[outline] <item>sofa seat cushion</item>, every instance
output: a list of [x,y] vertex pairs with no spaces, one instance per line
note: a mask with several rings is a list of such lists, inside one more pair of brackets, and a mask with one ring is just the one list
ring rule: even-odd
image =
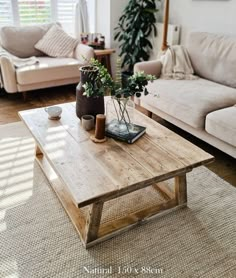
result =
[[234,107],[230,107],[213,112],[208,114],[206,118],[206,131],[210,134],[225,142],[226,142],[236,147],[236,106],[232,106]]
[[[170,115],[195,128],[204,129],[205,125],[205,119],[207,114],[213,111],[233,105],[236,103],[236,89],[228,87],[200,78],[196,80],[170,80],[158,79],[153,82],[149,82],[148,87],[150,94],[146,96],[142,96],[142,101],[147,103],[149,105],[153,106]],[[157,97],[154,95],[160,95]]]
[[34,65],[17,68],[16,71],[17,83],[24,85],[50,81],[77,77],[80,75],[79,68],[82,64],[78,60],[71,58],[60,58],[42,57],[38,57],[39,63]]

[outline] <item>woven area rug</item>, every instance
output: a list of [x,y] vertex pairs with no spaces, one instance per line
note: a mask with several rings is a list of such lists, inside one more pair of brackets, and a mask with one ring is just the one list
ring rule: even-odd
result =
[[204,167],[200,167],[188,174],[188,207],[171,213],[146,224],[133,229],[87,250],[84,249],[74,228],[61,205],[34,159],[34,141],[21,122],[0,126],[0,277],[16,278],[53,277],[69,278],[74,277],[164,277],[172,278],[182,277],[236,278],[236,189],[224,181]]

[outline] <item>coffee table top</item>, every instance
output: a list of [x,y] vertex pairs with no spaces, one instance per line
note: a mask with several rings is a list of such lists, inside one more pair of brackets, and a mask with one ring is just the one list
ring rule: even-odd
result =
[[116,141],[110,138],[105,143],[99,144],[93,143],[90,139],[90,135],[94,132],[87,132],[81,127],[80,120],[76,117],[75,110],[75,103],[60,104],[63,110],[61,119],[57,121],[49,120],[44,108],[33,109],[19,112],[21,118],[31,132],[37,144],[50,163],[56,173],[61,179],[67,187],[75,204],[80,207],[99,201],[109,200],[116,197],[139,189],[189,171],[193,168],[207,163],[213,161],[213,156],[207,153],[191,143],[139,112],[135,110],[135,118],[137,123],[147,127],[146,134],[134,143],[130,145],[123,142]]

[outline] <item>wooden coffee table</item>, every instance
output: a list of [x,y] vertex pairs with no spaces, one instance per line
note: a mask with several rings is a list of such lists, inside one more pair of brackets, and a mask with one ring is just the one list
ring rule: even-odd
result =
[[[19,112],[20,117],[32,134],[36,143],[36,159],[47,177],[78,232],[83,243],[86,248],[126,230],[153,218],[153,217],[186,205],[187,201],[187,190],[186,173],[199,166],[214,161],[212,156],[171,131],[139,112],[135,111],[136,122],[147,127],[147,133],[131,145],[110,139],[101,144],[95,144],[90,139],[91,132],[87,132],[82,129],[80,122],[75,113],[75,103],[61,104],[63,111],[61,119],[57,121],[49,120],[47,114],[43,108],[29,110]],[[104,205],[118,198],[123,198],[130,193],[143,195],[142,190],[146,190],[150,187],[166,198],[163,202],[142,209],[123,216],[110,222],[101,223]],[[163,182],[172,178],[175,182],[173,191]],[[87,214],[82,210],[86,207]]]

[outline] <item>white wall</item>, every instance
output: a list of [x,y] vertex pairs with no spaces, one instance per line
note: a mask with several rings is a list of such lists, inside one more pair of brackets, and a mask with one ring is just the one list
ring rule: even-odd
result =
[[96,0],[87,0],[88,13],[89,23],[89,32],[90,32],[94,33],[96,28],[95,25],[96,27]]
[[183,43],[186,41],[188,33],[191,31],[204,31],[209,32],[231,34],[236,35],[236,0],[177,0],[170,0],[170,13],[169,22],[173,24],[177,24],[181,25],[181,42]]
[[117,57],[119,51],[117,42],[114,41],[114,28],[117,26],[118,20],[128,2],[128,0],[97,0],[96,3],[97,17],[97,21],[96,19],[97,25],[96,32],[101,33],[106,36],[105,37],[105,43],[107,48],[113,48],[117,49],[116,53],[111,55],[111,60],[113,76],[115,73],[115,65]]
[[116,49],[116,53],[113,54],[111,58],[112,70],[114,76],[115,73],[115,67],[119,52],[119,45],[117,41],[114,41],[114,29],[117,25],[119,18],[123,12],[124,8],[125,8],[129,1],[127,0],[118,0],[120,1],[115,0],[111,0],[112,3],[111,8],[111,22],[110,20],[111,28],[111,38],[110,42],[111,44],[111,48],[112,48]]
[[110,5],[111,0],[97,0],[96,3],[96,32],[98,33],[102,33],[105,37],[105,39],[106,47],[110,47]]
[[110,47],[115,48],[117,45],[113,38],[114,34],[114,28],[117,26],[118,20],[122,13],[129,0],[97,0],[96,3],[97,16],[96,25],[96,32],[100,32],[105,35],[106,43],[106,47]]

